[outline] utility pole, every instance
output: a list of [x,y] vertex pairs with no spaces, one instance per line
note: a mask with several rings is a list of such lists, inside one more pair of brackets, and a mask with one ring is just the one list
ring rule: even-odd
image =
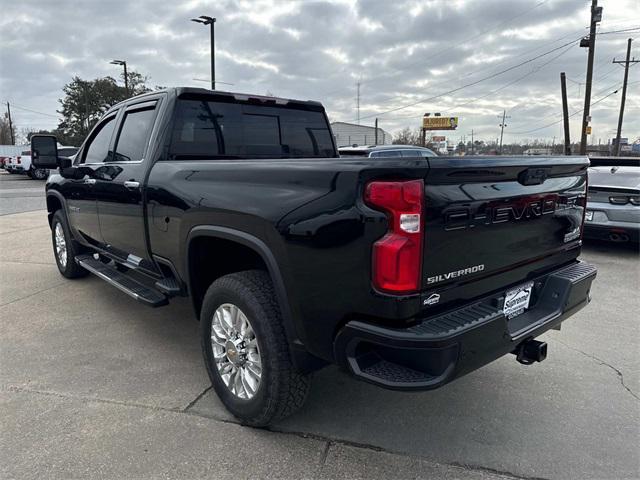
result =
[[361,84],[359,80],[356,85],[357,86],[356,103],[356,107],[357,123],[359,126],[360,122],[360,88]]
[[602,7],[597,7],[597,0],[592,0],[591,11],[590,33],[587,41],[583,38],[580,43],[580,47],[588,47],[588,58],[585,91],[585,96],[581,134],[580,155],[586,155],[587,139],[587,130],[589,126],[592,79],[595,49],[596,29],[597,23],[601,21],[602,17]]
[[208,16],[202,15],[197,18],[191,19],[191,21],[205,25],[210,25],[210,51],[211,73],[211,89],[215,91],[215,86],[216,82],[215,77],[215,28],[216,18]]
[[7,102],[7,110],[9,125],[11,140],[11,144],[15,146],[15,140],[12,122],[10,108],[10,104],[11,103]]
[[375,121],[375,145],[378,145],[378,118],[376,118]]
[[623,87],[620,110],[618,124],[617,129],[615,151],[615,156],[620,156],[620,149],[621,133],[626,96],[628,77],[629,65],[633,63],[639,63],[640,60],[635,60],[635,56],[631,61],[630,58],[632,38],[629,38],[628,41],[626,57],[626,61],[616,61],[614,57],[613,64],[624,64],[625,68]]
[[507,126],[504,119],[511,118],[506,116],[506,110],[503,110],[502,121],[499,125],[501,128],[500,141],[499,150],[499,154],[502,155],[503,137],[503,132],[505,127]]
[[561,83],[562,103],[563,113],[564,135],[564,155],[571,155],[570,136],[569,122],[568,111],[567,92],[566,87],[566,77],[565,72],[561,72]]
[[472,152],[471,153],[473,156],[475,153],[474,136],[474,131],[472,128],[471,133],[471,144],[472,142],[471,148]]

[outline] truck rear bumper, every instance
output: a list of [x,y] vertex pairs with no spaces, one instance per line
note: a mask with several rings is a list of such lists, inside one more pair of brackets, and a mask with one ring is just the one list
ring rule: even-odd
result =
[[338,363],[346,367],[357,377],[383,387],[400,390],[424,390],[435,389],[508,353],[516,351],[520,345],[559,325],[563,321],[590,302],[590,289],[597,272],[595,266],[582,262],[578,262],[535,279],[530,308],[516,317],[508,320],[503,313],[504,292],[486,297],[458,309],[427,318],[408,328],[396,329],[355,320],[348,322],[337,334],[334,344],[334,352]]

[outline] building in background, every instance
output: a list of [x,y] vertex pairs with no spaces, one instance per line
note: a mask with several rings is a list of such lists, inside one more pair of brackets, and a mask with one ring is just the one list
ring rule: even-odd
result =
[[453,152],[453,144],[449,145],[449,143],[444,135],[434,135],[429,139],[427,139],[427,146],[433,150],[441,154],[445,154]]
[[392,144],[392,135],[381,128],[377,128],[377,144],[376,141],[376,131],[375,127],[342,122],[332,122],[331,127],[338,147],[344,146],[379,145]]
[[529,148],[522,153],[525,155],[552,155],[552,149],[550,148]]
[[30,145],[0,145],[0,156],[4,156],[8,157],[13,156],[20,155],[22,151],[30,149]]

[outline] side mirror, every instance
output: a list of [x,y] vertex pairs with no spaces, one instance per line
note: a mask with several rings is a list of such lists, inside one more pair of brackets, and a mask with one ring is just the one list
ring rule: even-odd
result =
[[49,135],[33,135],[31,138],[32,165],[37,168],[54,169],[58,167],[57,140],[55,136]]
[[71,168],[73,164],[71,159],[68,157],[58,157],[58,165],[60,169]]

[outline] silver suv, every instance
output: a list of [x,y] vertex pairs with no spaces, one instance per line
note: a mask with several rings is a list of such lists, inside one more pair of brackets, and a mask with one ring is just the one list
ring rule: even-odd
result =
[[428,148],[410,145],[376,145],[372,146],[363,146],[341,147],[337,148],[341,156],[364,156],[372,158],[375,157],[435,157],[438,155]]

